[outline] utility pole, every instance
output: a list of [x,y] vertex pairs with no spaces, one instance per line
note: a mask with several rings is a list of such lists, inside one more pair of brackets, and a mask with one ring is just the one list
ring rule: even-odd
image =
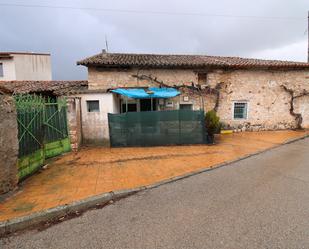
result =
[[307,22],[308,26],[307,30],[308,40],[308,49],[307,54],[308,52],[307,59],[308,64],[309,62],[309,10],[308,13],[308,24]]
[[[106,52],[108,52],[109,48],[108,49],[108,44],[107,35],[105,35],[105,40]],[[309,17],[309,11],[308,13],[308,19]],[[309,53],[309,51],[307,52]],[[307,55],[309,56],[309,54]],[[308,57],[308,59],[309,59],[309,58]]]

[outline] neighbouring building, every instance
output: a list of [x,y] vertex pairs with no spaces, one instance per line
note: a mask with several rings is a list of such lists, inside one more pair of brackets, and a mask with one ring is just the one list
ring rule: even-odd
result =
[[52,78],[51,61],[50,54],[42,53],[18,52],[0,52],[0,81],[23,80],[51,80]]
[[[309,64],[302,62],[250,59],[234,57],[227,57],[196,55],[172,55],[108,53],[104,51],[100,54],[81,60],[76,64],[88,67],[88,87],[70,93],[72,106],[81,110],[80,117],[82,140],[87,143],[109,143],[108,113],[115,113],[160,110],[187,109],[208,111],[215,108],[225,127],[236,130],[247,130],[251,131],[266,130],[289,129],[304,127],[309,127]],[[175,89],[182,94],[169,98],[153,98],[151,87],[158,88]],[[125,91],[143,89],[150,98],[129,98]]]

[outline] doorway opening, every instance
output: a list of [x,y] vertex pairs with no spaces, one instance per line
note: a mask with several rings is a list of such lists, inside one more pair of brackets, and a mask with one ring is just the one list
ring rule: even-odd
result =
[[141,112],[148,111],[156,111],[157,109],[157,99],[140,99],[140,110]]

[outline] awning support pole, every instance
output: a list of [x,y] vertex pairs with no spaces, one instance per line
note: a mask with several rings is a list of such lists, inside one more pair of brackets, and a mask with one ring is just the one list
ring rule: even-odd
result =
[[153,98],[151,98],[151,111],[153,111]]
[[126,95],[126,114],[128,111],[128,97]]

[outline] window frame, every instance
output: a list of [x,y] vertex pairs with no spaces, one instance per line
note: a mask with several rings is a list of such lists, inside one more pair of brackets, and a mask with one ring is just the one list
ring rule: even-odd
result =
[[[86,103],[87,113],[100,113],[100,100],[96,100],[95,98],[94,100],[88,99],[90,100],[86,100]],[[99,109],[95,110],[90,111],[88,103],[90,103],[91,102],[98,102],[98,108]]]
[[4,66],[3,62],[0,62],[0,76],[1,78],[4,77]]
[[[121,106],[121,112],[119,113],[134,112],[138,112],[138,107],[137,103],[128,103],[128,111],[126,109],[126,103],[122,103]],[[129,109],[129,106],[131,106],[134,105],[135,107],[135,111],[129,111],[130,107]]]
[[[192,103],[180,103],[179,106],[179,110],[194,110],[193,105]],[[182,109],[181,106],[189,106],[192,108],[189,109],[185,109],[187,108]]]
[[136,99],[128,98],[127,101],[125,97],[121,97],[119,100],[119,113],[126,113],[125,108],[122,107],[125,106],[127,102],[129,104],[127,105],[134,104],[136,105],[136,112],[140,112],[140,104],[138,99]]
[[[249,102],[245,100],[242,100],[238,101],[233,101],[232,106],[232,119],[237,121],[238,120],[248,120],[249,114]],[[243,118],[235,118],[235,104],[245,104],[246,106],[246,116]]]

